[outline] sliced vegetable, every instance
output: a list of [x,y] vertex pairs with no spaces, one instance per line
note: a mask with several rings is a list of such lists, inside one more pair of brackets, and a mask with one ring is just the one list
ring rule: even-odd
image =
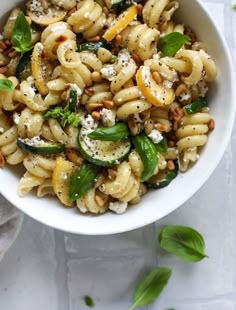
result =
[[55,154],[63,152],[65,149],[65,145],[58,143],[51,142],[47,141],[48,142],[41,140],[34,139],[36,140],[28,139],[24,139],[18,138],[17,140],[17,144],[23,151],[35,154],[43,154],[47,155],[51,154]]
[[187,36],[178,32],[171,32],[160,39],[159,44],[161,53],[165,56],[172,56],[176,54],[176,53],[183,45],[184,44],[190,41],[190,38]]
[[68,109],[70,112],[75,112],[77,107],[77,92],[76,90],[70,89],[68,99],[67,101]]
[[72,174],[69,185],[69,198],[72,202],[86,195],[87,192],[91,189],[92,189],[96,178],[98,174],[101,170],[101,168],[85,161],[81,164],[81,167],[77,171]]
[[111,141],[118,141],[127,137],[128,137],[129,133],[128,127],[126,123],[123,123],[121,122],[111,127],[98,128],[96,129],[92,132],[88,134],[88,137],[94,140]]
[[167,169],[161,171],[156,175],[153,176],[149,179],[146,182],[147,187],[152,188],[158,189],[161,188],[168,186],[178,174],[178,165],[176,160],[175,165],[175,169],[171,171]]
[[149,179],[153,174],[158,162],[157,151],[155,145],[146,135],[142,133],[138,135],[133,137],[132,140],[134,144],[136,150],[139,154],[143,164],[144,168],[140,178],[141,182],[143,182]]
[[157,152],[164,154],[166,154],[168,149],[167,140],[165,137],[157,144],[155,144],[155,145]]
[[119,141],[103,141],[93,140],[88,137],[87,133],[87,129],[82,128],[79,135],[78,140],[78,145],[81,153],[88,161],[97,165],[106,167],[111,166],[118,164],[126,158],[130,152],[131,146],[130,140],[126,138]]
[[7,91],[12,91],[14,87],[12,81],[8,79],[0,79],[0,90]]
[[47,83],[50,79],[53,71],[52,65],[50,61],[45,55],[43,51],[44,48],[42,43],[40,42],[39,42],[35,44],[32,56],[32,75],[35,81],[35,85],[40,93],[43,95],[47,95],[48,91]]
[[104,40],[102,40],[98,42],[85,42],[78,45],[78,50],[76,51],[80,52],[88,50],[91,51],[96,51],[101,47],[105,48],[106,49],[111,50],[114,46],[115,45],[111,42],[108,42]]
[[208,103],[206,99],[207,98],[201,98],[197,100],[188,104],[183,108],[187,115],[188,113],[189,115],[197,112],[201,111],[203,108],[208,107]]
[[106,31],[103,36],[103,37],[106,41],[110,41],[114,39],[117,34],[118,34],[127,27],[132,20],[137,16],[137,9],[135,5],[133,5],[130,7],[116,18],[109,28]]
[[117,13],[120,12],[133,5],[136,3],[142,2],[140,0],[136,1],[132,0],[105,0],[107,6],[109,10],[113,10],[117,12]]
[[156,106],[161,106],[168,105],[174,101],[175,95],[174,90],[171,88],[166,88],[162,85],[157,84],[155,80],[153,78],[149,67],[145,66],[141,66],[138,71],[137,70],[136,77],[137,85],[140,90],[145,98],[151,103]]
[[16,77],[20,80],[18,81],[26,80],[31,74],[32,76],[31,63],[32,50],[25,52],[21,57],[18,64],[16,68]]
[[14,25],[11,37],[12,47],[18,52],[24,52],[28,51],[32,49],[31,44],[31,31],[30,26],[23,12],[21,10],[18,14],[16,19]]
[[69,188],[70,178],[74,170],[74,165],[70,161],[66,160],[59,156],[56,160],[56,164],[54,170],[53,169],[52,180],[53,188],[55,193],[59,199],[65,206],[72,207],[73,203],[69,200]]

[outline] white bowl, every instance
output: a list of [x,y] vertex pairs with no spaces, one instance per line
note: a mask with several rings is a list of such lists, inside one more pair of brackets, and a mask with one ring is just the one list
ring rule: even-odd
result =
[[[138,205],[129,208],[125,214],[119,215],[108,213],[98,216],[92,216],[79,214],[76,209],[67,209],[62,207],[56,199],[52,198],[37,198],[33,195],[29,195],[23,198],[18,197],[17,192],[17,188],[21,173],[15,169],[6,167],[0,170],[0,192],[4,196],[13,204],[22,211],[31,217],[40,222],[58,229],[72,233],[92,235],[113,234],[128,231],[154,222],[168,214],[177,208],[187,200],[204,184],[218,164],[223,155],[230,138],[233,125],[236,105],[235,104],[235,81],[232,61],[230,55],[226,42],[216,25],[200,1],[196,0],[179,0],[180,6],[177,14],[180,20],[191,27],[196,33],[199,39],[205,43],[208,51],[216,63],[218,70],[218,75],[217,80],[211,88],[210,97],[210,102],[211,114],[215,120],[216,124],[214,131],[210,134],[208,143],[204,148],[198,162],[187,173],[180,175],[167,187],[160,190],[149,192]],[[17,4],[21,3],[21,1],[8,0],[0,2],[0,10],[2,15]]]

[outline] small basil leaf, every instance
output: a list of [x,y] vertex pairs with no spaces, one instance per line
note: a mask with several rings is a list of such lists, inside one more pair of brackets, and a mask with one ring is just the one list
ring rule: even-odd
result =
[[31,31],[29,23],[27,21],[25,16],[23,12],[19,12],[14,24],[11,38],[12,46],[17,52],[24,52],[28,51],[32,48],[31,45]]
[[134,144],[136,150],[140,156],[141,159],[144,167],[144,169],[142,173],[140,178],[141,182],[143,182],[149,179],[153,174],[158,162],[157,151],[154,143],[144,134],[140,134],[138,135],[133,137],[132,140]]
[[12,81],[8,79],[0,79],[0,90],[7,91],[12,91],[14,87]]
[[84,301],[87,306],[90,307],[94,307],[95,305],[94,301],[93,300],[90,296],[86,295],[84,296],[83,297]]
[[184,260],[190,262],[195,262],[199,261],[208,256],[204,253],[205,245],[203,237],[197,231],[190,227],[184,226],[179,226],[171,225],[165,227],[160,233],[158,237],[159,243],[162,249],[166,250],[166,251],[171,253]]
[[92,132],[88,134],[88,137],[94,140],[111,141],[117,141],[125,138],[129,135],[129,131],[127,125],[124,123],[120,122],[115,125],[110,127],[98,128],[96,129]]
[[178,32],[174,32],[167,34],[167,35],[160,39],[159,43],[160,49],[163,55],[166,56],[173,56],[183,45],[184,44],[190,41],[190,39],[189,37]]
[[168,147],[167,143],[167,139],[165,137],[157,144],[155,144],[155,145],[157,152],[164,154],[168,153],[167,152]]
[[201,98],[197,100],[188,104],[183,108],[184,110],[188,115],[193,114],[202,110],[203,108],[208,106],[208,102],[207,101],[205,98]]
[[160,267],[152,270],[141,282],[135,289],[133,297],[133,303],[129,310],[133,310],[137,308],[138,307],[140,307],[151,304],[159,296],[166,285],[171,275],[171,269],[164,267]]
[[80,169],[73,173],[70,180],[69,187],[69,198],[72,202],[86,195],[87,192],[93,187],[96,177],[101,170],[101,168],[85,161],[81,165]]

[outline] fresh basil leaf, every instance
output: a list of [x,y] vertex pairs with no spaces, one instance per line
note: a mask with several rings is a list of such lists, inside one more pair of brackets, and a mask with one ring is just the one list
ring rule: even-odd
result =
[[73,173],[70,180],[69,187],[69,198],[72,202],[86,195],[87,192],[91,189],[92,189],[95,181],[96,177],[101,170],[101,168],[85,161],[81,165],[80,169]]
[[84,301],[87,306],[90,307],[94,307],[95,305],[94,301],[93,300],[90,296],[86,295],[84,296],[83,297]]
[[126,123],[123,123],[122,122],[115,124],[116,125],[110,127],[98,128],[88,134],[88,137],[94,140],[111,141],[117,141],[125,138],[129,135],[129,131],[127,126]]
[[199,98],[199,99],[195,101],[188,104],[183,108],[184,110],[188,115],[193,114],[202,110],[203,108],[208,106],[208,103],[206,99],[204,98]]
[[155,145],[157,152],[164,154],[168,153],[167,152],[168,147],[167,143],[167,139],[165,137],[157,144],[155,144]]
[[155,145],[146,135],[141,133],[141,134],[134,136],[132,139],[133,142],[136,150],[140,156],[141,159],[144,167],[144,169],[142,173],[140,178],[141,182],[143,182],[149,179],[153,174],[158,162],[157,151]]
[[12,81],[8,79],[0,79],[0,90],[7,91],[12,91],[14,87]]
[[171,275],[171,269],[164,267],[159,267],[152,270],[141,282],[135,289],[133,297],[133,302],[129,310],[133,310],[137,308],[137,307],[141,307],[147,305],[148,305],[155,301],[156,297],[157,299],[166,285]]
[[178,32],[173,32],[166,35],[162,38],[160,39],[159,44],[161,53],[165,56],[172,56],[176,54],[176,53],[183,45],[184,44],[190,41],[190,39],[189,37]]
[[32,48],[31,43],[31,31],[29,23],[27,21],[25,16],[23,12],[21,10],[18,15],[16,19],[14,24],[11,38],[12,46],[17,52],[24,52],[28,51]]
[[199,261],[208,256],[204,253],[205,247],[204,240],[200,233],[191,227],[170,225],[165,227],[160,233],[158,237],[159,243],[162,249],[166,250],[166,251],[171,253],[184,260],[190,262],[195,262]]

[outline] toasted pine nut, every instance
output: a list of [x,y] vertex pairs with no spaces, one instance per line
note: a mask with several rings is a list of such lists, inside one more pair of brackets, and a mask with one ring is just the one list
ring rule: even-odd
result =
[[132,52],[131,56],[133,60],[134,60],[137,65],[139,65],[141,60],[139,56],[137,54],[133,53]]
[[179,121],[175,120],[173,125],[173,129],[175,132],[178,128],[178,122]]
[[175,142],[173,140],[169,140],[167,143],[169,147],[174,147],[175,146]]
[[3,168],[5,165],[5,159],[1,151],[0,152],[0,168]]
[[161,84],[162,80],[161,76],[160,76],[159,72],[156,71],[152,73],[152,76],[154,80],[155,80],[157,84]]
[[150,134],[154,127],[153,120],[151,119],[149,119],[145,121],[144,126],[144,130],[146,134],[146,135]]
[[174,170],[175,168],[175,166],[173,160],[168,160],[167,163],[167,168],[170,170]]
[[138,126],[134,120],[135,119],[130,118],[132,119],[129,119],[127,123],[128,123],[128,126],[130,130],[132,135],[137,135],[138,133]]
[[92,116],[94,120],[99,120],[100,118],[100,113],[98,111],[94,111],[91,113],[91,117]]
[[157,129],[159,131],[166,131],[167,129],[167,128],[164,124],[158,123],[156,125],[155,123],[155,127],[154,125],[155,129]]
[[99,207],[105,206],[104,205],[104,201],[100,196],[96,195],[95,196],[95,200]]
[[95,110],[99,108],[103,107],[103,104],[99,103],[89,103],[88,106],[90,110]]
[[0,67],[0,74],[4,74],[6,71],[7,73],[8,67],[6,66],[2,66],[4,67]]
[[102,77],[101,74],[97,71],[95,71],[91,73],[91,79],[95,82],[101,82],[102,81]]
[[90,42],[96,42],[100,41],[101,37],[100,39],[100,36],[93,36],[95,37],[88,38],[87,41]]
[[119,33],[117,36],[116,34],[115,41],[115,45],[116,47],[120,46],[120,45],[122,41],[122,37]]
[[94,95],[95,91],[93,89],[87,88],[88,89],[84,89],[85,94],[89,96],[90,97]]
[[112,109],[114,106],[114,102],[110,100],[104,100],[103,103],[104,107],[108,109]]
[[62,100],[66,100],[67,98],[67,91],[66,90],[62,92],[60,97],[61,97]]
[[180,96],[185,90],[186,92],[186,85],[182,83],[176,88],[175,95],[176,97]]
[[209,123],[208,121],[208,126],[209,130],[213,130],[215,127],[215,123],[214,119],[210,119]]
[[9,52],[8,55],[10,58],[15,58],[17,55],[18,54],[17,51],[14,50],[14,51]]
[[68,14],[68,16],[72,15],[75,11],[76,13],[76,7],[72,8],[71,10],[69,10],[67,14]]
[[160,26],[159,30],[162,32],[164,32],[166,30],[167,26],[167,21],[164,21]]
[[142,15],[143,7],[143,5],[141,4],[137,4],[136,7],[138,15]]
[[6,44],[2,41],[0,41],[0,49],[5,50],[7,48]]
[[7,40],[4,41],[4,42],[7,46],[11,46],[12,45],[11,41],[7,39]]
[[2,60],[0,60],[0,67],[5,65],[5,62]]

